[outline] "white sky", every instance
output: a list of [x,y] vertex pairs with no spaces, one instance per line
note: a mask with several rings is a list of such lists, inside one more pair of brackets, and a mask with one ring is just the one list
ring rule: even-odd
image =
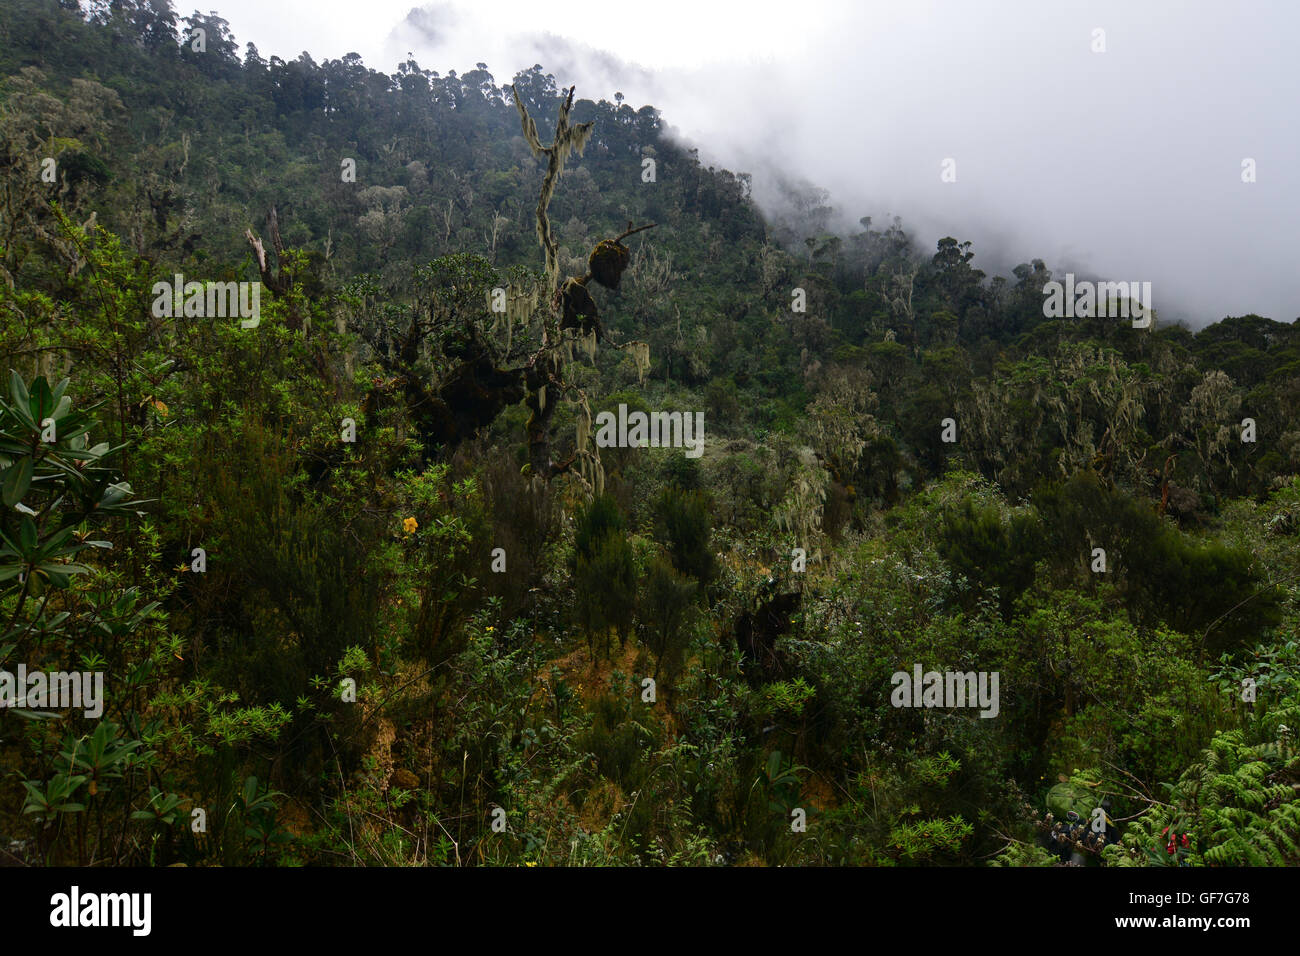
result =
[[[425,69],[463,72],[484,61],[500,84],[537,62],[589,99],[610,98],[620,90],[634,107],[650,102],[711,161],[754,174],[758,197],[776,168],[829,188],[847,223],[897,212],[928,250],[946,233],[973,240],[979,266],[997,272],[1038,255],[1056,272],[1091,270],[1102,279],[1152,282],[1155,305],[1165,319],[1184,316],[1195,325],[1253,311],[1288,322],[1300,315],[1295,242],[1300,203],[1300,2],[1285,0],[808,0],[738,2],[662,0],[523,2],[514,0],[447,0],[415,6],[410,0],[207,0],[227,19],[240,46],[252,39],[263,57],[293,58],[306,49],[317,62],[357,51],[371,67],[392,73],[410,50]],[[940,183],[940,163],[949,156],[957,161],[958,182]],[[1241,183],[1241,160],[1256,159],[1258,182]],[[1089,49],[1096,26],[1106,30],[1106,53]]]
[[[317,62],[359,52],[370,66],[390,73],[412,45],[396,29],[413,8],[436,9],[449,18],[456,32],[473,37],[476,47],[445,63],[420,63],[423,67],[445,73],[451,68],[462,72],[481,60],[498,72],[498,80],[507,80],[519,67],[485,58],[493,50],[507,56],[519,34],[553,33],[607,50],[625,60],[656,68],[688,68],[708,61],[741,62],[754,58],[802,54],[799,32],[786,28],[789,4],[763,0],[695,0],[660,0],[611,3],[606,0],[568,0],[555,4],[513,0],[489,0],[424,4],[395,0],[208,0],[228,22],[241,47],[251,38],[264,58],[274,54],[290,60],[306,49]],[[839,4],[811,0],[798,6],[805,16],[821,10],[828,17]],[[190,12],[186,4],[173,0],[179,17]],[[718,47],[717,38],[726,36],[725,46]]]

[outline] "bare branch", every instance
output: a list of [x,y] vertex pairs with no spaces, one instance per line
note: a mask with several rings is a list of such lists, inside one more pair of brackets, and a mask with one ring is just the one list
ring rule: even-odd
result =
[[614,241],[620,243],[626,238],[639,232],[655,227],[658,223],[649,223],[632,229],[630,221],[628,230],[619,235]]

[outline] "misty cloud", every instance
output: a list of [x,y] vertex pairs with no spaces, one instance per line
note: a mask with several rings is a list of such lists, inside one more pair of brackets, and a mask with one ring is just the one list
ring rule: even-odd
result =
[[[699,149],[704,162],[754,174],[754,196],[769,214],[779,213],[778,180],[804,180],[829,190],[843,230],[870,214],[878,225],[895,213],[924,250],[945,234],[974,241],[977,266],[998,274],[1037,256],[1056,272],[1152,282],[1162,321],[1181,318],[1195,326],[1250,311],[1288,322],[1300,315],[1289,245],[1300,203],[1300,133],[1294,119],[1300,84],[1291,49],[1300,24],[1300,8],[1288,2],[1064,2],[815,2],[719,5],[688,3],[617,7],[578,0],[557,8],[519,3],[435,3],[411,11],[391,30],[374,60],[375,36],[362,43],[352,14],[340,19],[341,37],[377,68],[390,70],[410,52],[425,69],[465,71],[484,61],[501,83],[537,62],[587,99],[610,99],[620,91],[634,107],[652,103],[679,137]],[[1257,183],[1242,183],[1241,164],[1248,157],[1257,163]],[[956,182],[940,181],[943,160],[955,160]],[[1105,53],[1092,52],[1097,27],[1105,31]]]

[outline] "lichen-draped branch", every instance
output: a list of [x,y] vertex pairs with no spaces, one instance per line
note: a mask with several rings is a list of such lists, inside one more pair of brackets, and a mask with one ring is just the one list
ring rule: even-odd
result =
[[[563,381],[562,369],[565,361],[572,361],[572,347],[577,342],[590,360],[594,360],[596,345],[604,337],[596,304],[587,288],[590,280],[615,290],[631,256],[621,240],[656,225],[652,223],[635,228],[632,223],[615,239],[602,240],[590,254],[588,273],[559,282],[558,248],[548,216],[549,204],[568,157],[576,151],[580,156],[592,134],[593,122],[570,126],[569,119],[575,88],[571,86],[561,102],[553,144],[544,146],[516,88],[512,88],[524,138],[536,157],[549,161],[536,208],[537,233],[544,252],[547,280],[554,294],[549,315],[543,320],[542,347],[531,356],[523,369],[528,393],[524,401],[531,413],[525,427],[529,446],[529,464],[535,476],[548,478],[568,470],[577,462],[576,475],[588,491],[600,494],[604,478],[598,454],[589,446],[591,410],[584,391]],[[549,456],[549,423],[561,396],[576,392],[580,415],[576,452],[566,463],[556,465]],[[628,349],[642,381],[649,367],[649,347],[643,342],[612,343],[615,349]],[[573,338],[565,337],[565,330],[572,330]]]
[[516,88],[512,86],[515,104],[520,115],[523,135],[535,155],[549,161],[536,209],[537,232],[545,253],[547,273],[552,287],[559,283],[558,246],[554,238],[548,215],[549,203],[568,156],[575,151],[580,157],[592,134],[595,125],[591,122],[570,126],[569,119],[575,88],[571,86],[560,106],[554,141],[550,146],[542,146],[535,123],[529,115]]

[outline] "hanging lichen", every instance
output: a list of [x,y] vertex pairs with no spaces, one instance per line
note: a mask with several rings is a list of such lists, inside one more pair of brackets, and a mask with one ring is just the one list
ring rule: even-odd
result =
[[628,351],[637,371],[639,384],[644,384],[645,377],[649,370],[650,364],[650,355],[649,344],[642,342],[633,342],[628,344]]
[[[548,478],[567,471],[590,493],[601,494],[605,483],[603,465],[590,440],[592,415],[584,393],[564,381],[563,366],[573,363],[575,342],[589,362],[594,362],[598,343],[604,340],[598,308],[589,288],[591,279],[615,291],[630,261],[630,252],[622,240],[655,224],[634,228],[629,221],[627,230],[617,237],[600,241],[589,255],[587,274],[559,281],[559,249],[548,216],[548,207],[567,159],[574,152],[581,154],[592,133],[593,124],[568,125],[575,88],[570,87],[560,106],[554,141],[549,147],[542,144],[535,124],[515,89],[514,98],[525,140],[535,155],[549,161],[536,208],[537,233],[545,255],[549,308],[542,313],[541,349],[531,357],[526,368],[527,395],[524,402],[531,412],[525,426],[529,447],[529,463],[533,474]],[[549,423],[558,397],[568,395],[571,389],[577,391],[580,408],[576,451],[567,463],[557,463],[550,459]],[[614,349],[630,348],[642,383],[649,368],[649,347],[643,342],[613,344]],[[535,289],[526,306],[530,318],[539,298]],[[513,333],[513,321],[507,321],[507,337]],[[508,310],[516,305],[512,289]],[[556,390],[549,402],[545,392]]]
[[880,433],[879,425],[870,413],[879,402],[871,388],[872,380],[870,372],[859,369],[844,369],[826,376],[818,395],[806,408],[805,430],[813,447],[820,450],[823,462],[833,477],[843,485],[851,485],[861,457],[868,443]]
[[[536,310],[539,298],[539,291],[536,282],[528,282],[521,285],[512,282],[503,289],[491,289],[486,292],[487,306],[491,319],[488,336],[499,346],[503,344],[501,355],[509,355],[513,345],[513,337],[516,326],[526,326]],[[497,295],[504,293],[504,309],[497,308]]]
[[588,493],[598,495],[602,493],[604,488],[604,471],[599,452],[593,445],[591,438],[591,428],[594,416],[585,392],[575,387],[570,391],[566,400],[576,408],[577,427],[576,431],[575,450],[570,471]]
[[585,401],[579,404],[579,409],[576,442],[577,451],[581,455],[585,454],[588,450],[591,422],[590,410]]
[[777,530],[793,533],[802,546],[808,547],[821,532],[822,514],[830,478],[829,474],[817,461],[811,448],[803,448],[799,454],[799,465],[793,477],[784,499],[773,512],[773,520]]
[[558,249],[547,213],[550,201],[567,159],[575,151],[580,157],[592,134],[594,124],[590,122],[569,127],[569,114],[573,105],[574,87],[570,87],[567,96],[561,103],[554,140],[550,147],[542,145],[534,122],[527,112],[516,88],[512,87],[515,104],[520,115],[523,135],[535,156],[548,159],[548,167],[536,208],[537,232],[545,253],[547,274],[553,287],[559,278]]
[[538,288],[535,283],[530,283],[528,287],[521,288],[512,284],[507,289],[507,316],[512,324],[517,323],[521,324],[527,322],[537,307],[539,298]]

